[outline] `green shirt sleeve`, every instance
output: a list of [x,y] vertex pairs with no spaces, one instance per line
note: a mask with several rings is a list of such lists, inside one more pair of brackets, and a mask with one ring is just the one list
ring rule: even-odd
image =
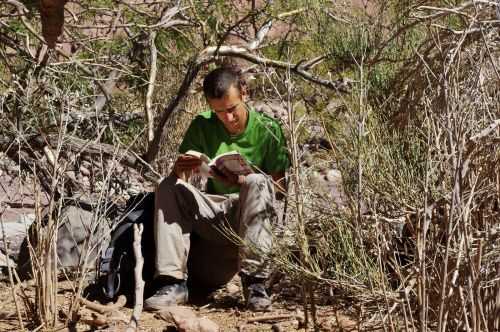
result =
[[264,169],[268,174],[275,173],[285,172],[290,166],[290,160],[288,150],[286,144],[286,140],[281,127],[278,123],[273,120],[272,125],[268,129],[270,130],[269,135],[269,147],[264,159],[264,164],[263,162]]
[[199,119],[195,118],[191,123],[188,129],[185,134],[182,142],[179,148],[179,153],[185,153],[190,150],[192,150],[204,153],[202,144],[203,140],[202,136],[203,134],[201,129],[199,125]]

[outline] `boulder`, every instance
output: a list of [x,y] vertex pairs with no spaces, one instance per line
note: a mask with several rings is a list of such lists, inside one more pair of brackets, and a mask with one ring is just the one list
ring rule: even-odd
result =
[[[96,213],[87,206],[83,207],[75,205],[68,205],[61,209],[57,239],[57,244],[58,264],[60,268],[74,269],[85,266],[89,268],[95,267],[95,263],[101,248],[101,244],[107,243],[109,236],[111,224],[105,217],[97,217]],[[31,261],[28,246],[28,237],[25,237],[20,250],[18,258],[18,273],[22,280],[31,277]],[[36,226],[32,225],[29,231],[29,236],[30,242],[34,247],[36,238]],[[42,220],[42,224],[47,225],[47,217]],[[42,226],[43,230],[47,226]]]

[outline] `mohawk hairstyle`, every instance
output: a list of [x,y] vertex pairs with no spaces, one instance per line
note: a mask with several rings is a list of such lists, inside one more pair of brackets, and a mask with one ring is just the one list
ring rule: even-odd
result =
[[231,86],[238,88],[241,92],[246,86],[245,82],[239,71],[235,68],[231,66],[226,66],[224,67],[220,67],[210,72],[205,78],[203,82],[203,90],[206,98],[211,99],[219,99],[225,96]]

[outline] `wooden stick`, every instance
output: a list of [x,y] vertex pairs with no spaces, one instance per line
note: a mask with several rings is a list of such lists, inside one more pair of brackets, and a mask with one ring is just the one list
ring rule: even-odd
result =
[[150,72],[147,90],[145,101],[145,117],[147,125],[147,137],[148,145],[154,138],[154,118],[153,114],[152,101],[154,90],[156,78],[157,70],[157,49],[155,43],[156,35],[156,31],[151,31],[149,36],[150,56]]
[[268,321],[272,321],[288,319],[302,319],[302,317],[301,316],[294,313],[295,314],[281,314],[269,315],[257,317],[255,317],[247,319],[247,323],[264,322]]
[[133,311],[128,328],[127,327],[126,332],[133,332],[137,330],[138,326],[138,322],[140,318],[142,312],[143,306],[143,298],[145,282],[142,278],[144,259],[142,254],[141,245],[141,241],[143,229],[143,224],[134,224],[134,238],[133,245],[134,253],[136,261],[136,265],[134,270],[135,278],[135,303]]
[[110,325],[109,324],[108,319],[104,316],[102,314],[94,313],[92,315],[92,319],[82,319],[81,322],[86,324],[94,328],[98,328],[106,326]]
[[126,298],[124,295],[120,295],[115,303],[111,303],[104,305],[98,303],[92,302],[86,299],[82,298],[80,298],[80,304],[83,305],[88,308],[101,314],[104,314],[109,313],[115,311],[120,308],[124,307],[126,303]]

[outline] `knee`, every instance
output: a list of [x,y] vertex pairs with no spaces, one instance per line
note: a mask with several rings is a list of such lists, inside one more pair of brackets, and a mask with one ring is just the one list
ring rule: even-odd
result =
[[269,177],[267,175],[261,174],[257,174],[253,173],[255,174],[250,174],[246,176],[245,181],[245,185],[250,186],[263,186],[269,183],[270,181]]
[[157,191],[157,195],[162,196],[160,197],[165,198],[165,196],[170,196],[175,195],[177,191],[179,191],[180,188],[185,187],[185,182],[177,178],[175,175],[172,174],[162,180],[158,186]]

